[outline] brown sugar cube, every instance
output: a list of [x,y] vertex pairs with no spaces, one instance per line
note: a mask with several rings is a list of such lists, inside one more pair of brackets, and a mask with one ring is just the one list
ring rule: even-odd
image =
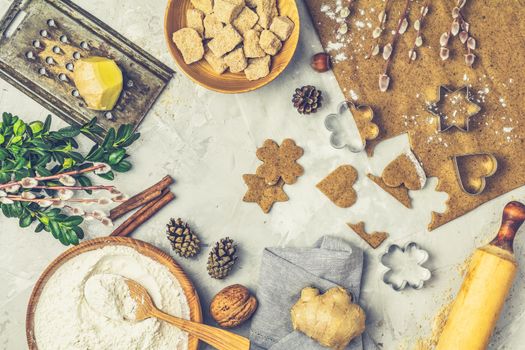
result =
[[258,17],[256,13],[247,7],[244,7],[243,9],[237,17],[232,24],[240,34],[244,34],[247,31],[254,27],[258,20]]
[[207,49],[204,58],[216,73],[221,74],[228,68],[228,66],[225,61],[223,57],[218,57],[211,52],[211,50]]
[[188,9],[186,13],[186,17],[187,27],[195,29],[202,37],[204,33],[204,27],[203,23],[204,13],[201,11],[197,9]]
[[259,23],[263,28],[268,29],[274,17],[278,15],[278,11],[276,5],[276,0],[256,0],[257,4],[256,11],[259,17]]
[[243,44],[244,48],[244,53],[247,58],[255,58],[264,57],[266,54],[259,44],[259,32],[253,29],[247,31],[244,35],[244,40]]
[[237,48],[228,54],[224,56],[224,60],[227,65],[228,65],[230,72],[235,73],[242,72],[247,66],[247,60],[245,56],[242,48]]
[[264,28],[258,24],[257,24],[251,29],[255,30],[260,33],[261,32],[265,29]]
[[211,14],[204,17],[203,23],[205,31],[204,32],[204,36],[206,39],[210,39],[214,38],[217,34],[224,26],[224,24],[220,21],[219,20],[215,14]]
[[257,80],[262,78],[266,76],[270,73],[270,68],[271,58],[268,54],[265,57],[259,58],[250,59],[247,67],[244,71],[245,75],[248,80]]
[[242,40],[241,36],[231,25],[227,25],[220,30],[214,38],[207,44],[210,49],[216,56],[221,57],[225,54],[233,50]]
[[212,13],[213,9],[213,0],[191,0],[192,5],[197,9],[201,11],[205,14],[209,14]]
[[282,47],[282,44],[278,37],[275,34],[268,30],[263,30],[260,36],[259,46],[269,55],[274,55],[278,53]]
[[204,53],[204,49],[201,37],[195,29],[189,28],[183,28],[173,33],[173,40],[175,44],[181,53],[186,64],[190,64],[196,62],[203,58]]
[[287,16],[279,16],[274,18],[270,27],[270,30],[282,41],[286,41],[292,32],[295,25],[294,24]]
[[237,0],[215,0],[214,7],[213,9],[214,13],[220,21],[226,24],[232,23],[232,22],[239,14],[242,10],[244,6],[244,0],[241,1]]

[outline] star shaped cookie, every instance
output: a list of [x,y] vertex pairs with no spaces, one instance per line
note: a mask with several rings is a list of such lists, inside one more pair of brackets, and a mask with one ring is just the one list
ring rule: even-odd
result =
[[472,100],[472,97],[468,85],[456,90],[452,90],[445,86],[440,86],[438,92],[438,100],[432,103],[428,107],[428,111],[438,117],[438,126],[440,133],[454,127],[455,127],[462,131],[467,132],[469,131],[469,119],[480,112],[481,107]]
[[252,202],[256,203],[260,206],[264,213],[268,213],[275,202],[284,202],[289,199],[283,188],[285,182],[281,179],[274,185],[268,185],[264,179],[252,174],[244,174],[243,179],[248,187],[248,190],[243,199],[244,202]]

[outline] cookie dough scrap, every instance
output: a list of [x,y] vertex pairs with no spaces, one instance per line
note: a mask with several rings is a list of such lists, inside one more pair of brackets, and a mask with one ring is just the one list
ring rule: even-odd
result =
[[426,180],[426,175],[418,160],[412,152],[407,152],[399,156],[386,166],[382,173],[381,178],[386,185],[390,187],[398,187],[403,185],[410,190],[420,190],[425,186]]
[[357,224],[347,223],[348,226],[358,235],[365,241],[373,248],[375,249],[381,245],[389,236],[389,234],[385,232],[377,232],[367,233],[365,229],[364,222],[358,222]]
[[246,174],[242,176],[244,181],[248,187],[248,190],[243,199],[244,202],[253,202],[258,204],[264,213],[268,213],[275,202],[283,202],[288,201],[289,198],[283,189],[284,182],[281,178],[275,185],[268,185],[264,179],[252,174]]
[[256,156],[264,163],[257,168],[256,173],[257,175],[265,180],[268,185],[273,185],[277,183],[281,177],[285,184],[292,184],[296,182],[298,177],[304,173],[304,168],[296,162],[302,156],[304,152],[302,148],[296,145],[295,141],[290,139],[284,139],[280,146],[273,140],[269,139],[264,142],[263,146],[257,149]]
[[381,188],[392,196],[407,208],[412,208],[411,199],[408,193],[408,189],[403,185],[396,187],[390,187],[386,185],[381,177],[371,174],[367,174],[368,179],[369,178]]
[[355,168],[350,165],[341,165],[315,186],[336,205],[343,208],[347,208],[353,205],[357,199],[357,194],[353,187],[354,184],[358,177],[358,174]]

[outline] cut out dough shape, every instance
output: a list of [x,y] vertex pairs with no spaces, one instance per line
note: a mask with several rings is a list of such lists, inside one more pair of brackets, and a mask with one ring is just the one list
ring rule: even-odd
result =
[[426,176],[424,171],[416,157],[410,152],[408,152],[399,156],[386,166],[381,175],[383,182],[390,187],[398,187],[403,185],[410,190],[419,190],[423,188],[426,182]]
[[350,110],[356,122],[363,144],[370,140],[373,140],[377,138],[379,134],[379,129],[378,125],[373,122],[374,114],[372,108],[369,106],[363,105],[357,106],[350,102]]
[[367,174],[368,179],[369,178],[386,192],[392,196],[407,208],[412,208],[411,199],[408,193],[408,189],[403,185],[396,187],[390,187],[386,185],[383,181],[381,177],[371,174]]
[[357,192],[352,188],[358,176],[357,170],[350,165],[341,165],[315,186],[323,193],[336,205],[343,208],[347,208],[353,205],[357,199]]
[[265,180],[268,185],[275,185],[281,177],[286,184],[292,184],[296,182],[298,177],[304,173],[304,168],[296,162],[303,154],[304,152],[302,148],[297,146],[294,140],[289,139],[285,139],[280,146],[273,140],[269,139],[264,142],[263,146],[257,149],[256,156],[264,163],[257,168],[256,173],[257,175]]
[[365,229],[364,222],[358,222],[357,224],[347,223],[348,226],[358,235],[365,241],[373,248],[375,249],[381,245],[389,236],[389,234],[385,232],[377,232],[367,233]]
[[284,181],[280,180],[276,185],[268,185],[265,180],[255,175],[249,174],[244,174],[243,179],[248,187],[248,189],[242,201],[256,203],[260,206],[264,213],[268,213],[275,202],[284,202],[289,199],[283,189]]

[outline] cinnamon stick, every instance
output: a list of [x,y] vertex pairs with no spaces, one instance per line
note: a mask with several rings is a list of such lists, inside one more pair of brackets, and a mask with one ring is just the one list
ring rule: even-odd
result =
[[111,210],[110,213],[109,218],[113,221],[123,216],[131,211],[148,203],[160,197],[163,190],[173,183],[173,180],[171,176],[167,175],[157,183],[132,197],[127,200]]
[[175,195],[166,188],[159,197],[158,199],[151,201],[132,215],[111,233],[111,236],[127,236],[130,234],[142,224],[156,214],[162,208],[174,199]]

